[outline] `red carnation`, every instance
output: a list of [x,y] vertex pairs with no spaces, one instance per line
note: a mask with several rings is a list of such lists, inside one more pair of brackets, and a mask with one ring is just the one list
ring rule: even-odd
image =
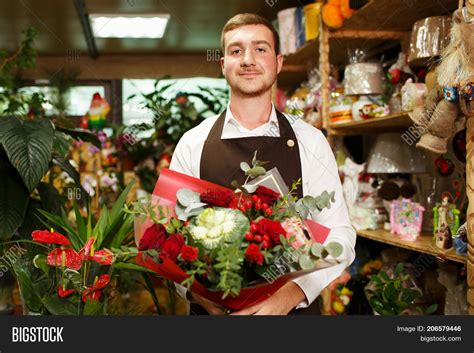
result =
[[253,243],[248,246],[246,251],[245,254],[246,259],[250,262],[253,262],[259,264],[260,266],[263,262],[264,257],[263,256],[258,245],[254,243]]
[[208,190],[200,194],[200,198],[202,202],[206,203],[212,206],[224,207],[228,207],[231,202],[234,198],[234,192],[228,190],[212,189],[208,189]]
[[280,244],[280,235],[283,235],[286,239],[286,232],[282,226],[281,226],[280,222],[271,220],[266,218],[262,218],[259,222],[256,223],[257,227],[257,232],[262,235],[266,234],[272,239],[273,243],[278,244]]
[[36,230],[32,232],[32,240],[36,242],[50,244],[55,244],[68,246],[72,243],[63,235],[59,233],[51,231],[43,230]]
[[173,234],[167,238],[163,244],[160,254],[160,259],[163,260],[164,258],[168,258],[174,262],[176,262],[177,257],[180,253],[185,241],[183,236],[180,234]]
[[280,198],[280,194],[276,192],[269,188],[259,185],[256,190],[255,193],[261,200],[262,203],[266,203],[270,205],[272,205]]
[[167,233],[166,232],[166,228],[161,224],[154,224],[145,230],[144,234],[139,243],[138,249],[141,251],[152,249],[160,250],[164,243],[165,242]]
[[198,248],[190,246],[184,245],[181,250],[181,254],[180,254],[182,259],[187,262],[191,262],[195,261],[198,257]]

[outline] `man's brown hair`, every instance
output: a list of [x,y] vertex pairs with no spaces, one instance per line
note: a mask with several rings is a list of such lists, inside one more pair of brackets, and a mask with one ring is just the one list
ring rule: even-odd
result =
[[259,15],[250,13],[245,13],[236,15],[229,20],[225,25],[222,31],[221,36],[221,45],[223,53],[225,53],[225,42],[224,37],[226,33],[233,30],[243,26],[252,25],[262,25],[268,28],[272,32],[274,41],[274,45],[275,53],[279,54],[280,49],[279,44],[279,37],[278,33],[270,22],[265,18]]

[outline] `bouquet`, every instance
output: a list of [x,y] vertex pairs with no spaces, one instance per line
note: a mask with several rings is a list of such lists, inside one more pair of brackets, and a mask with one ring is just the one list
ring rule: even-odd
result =
[[[329,208],[334,200],[334,193],[324,192],[316,197],[306,196],[298,200],[292,194],[301,181],[296,181],[287,193],[273,191],[285,189],[279,182],[281,178],[276,168],[267,173],[255,157],[251,168],[246,162],[241,165],[248,177],[244,185],[234,184],[236,191],[166,169],[160,175],[150,202],[139,201],[125,211],[147,218],[144,223],[136,227],[136,239],[139,251],[136,262],[216,303],[232,309],[241,309],[262,301],[292,279],[334,265],[342,252],[342,246],[335,242],[322,245],[329,232],[328,228],[306,219],[309,214]],[[273,189],[261,184],[270,180],[274,181]]]

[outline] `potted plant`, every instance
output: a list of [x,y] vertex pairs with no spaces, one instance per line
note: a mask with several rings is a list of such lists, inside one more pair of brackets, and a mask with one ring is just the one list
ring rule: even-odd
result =
[[405,269],[403,263],[399,263],[395,268],[392,275],[390,275],[381,269],[376,275],[372,275],[370,281],[365,290],[366,295],[371,306],[376,314],[385,316],[396,315],[408,315],[415,312],[424,315],[428,315],[434,313],[438,307],[437,303],[424,308],[416,306],[416,302],[422,297],[421,291],[415,288],[411,282],[410,278]]

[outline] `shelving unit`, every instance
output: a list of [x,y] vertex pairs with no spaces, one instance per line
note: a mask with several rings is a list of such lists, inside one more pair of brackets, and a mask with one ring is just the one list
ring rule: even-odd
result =
[[369,119],[360,121],[352,121],[344,123],[333,124],[329,124],[329,127],[334,135],[349,135],[372,134],[383,132],[393,131],[405,129],[413,125],[413,122],[406,113],[400,113],[398,114],[393,114],[385,117]]
[[433,236],[428,234],[423,234],[415,241],[406,241],[388,231],[383,229],[377,230],[358,230],[357,234],[362,237],[376,241],[392,245],[435,256],[442,260],[449,260],[465,264],[467,260],[467,256],[457,254],[454,249],[444,251],[436,247],[433,241]]
[[[284,89],[294,88],[306,78],[308,68],[318,66],[321,75],[322,125],[327,130],[330,141],[337,136],[375,134],[388,131],[402,131],[413,124],[407,113],[395,114],[383,118],[336,124],[329,124],[329,81],[331,64],[340,66],[347,64],[347,49],[362,47],[368,50],[369,56],[375,56],[397,45],[406,50],[409,40],[409,35],[414,22],[420,19],[432,16],[449,15],[458,7],[458,0],[427,1],[423,0],[408,2],[404,0],[371,0],[363,7],[357,11],[353,17],[346,21],[340,30],[332,31],[323,25],[317,40],[307,43],[293,54],[285,58],[283,68],[278,79],[278,86]],[[358,235],[365,238],[435,256],[439,259],[453,261],[467,265],[467,274],[469,313],[474,315],[474,126],[474,119],[467,119],[467,151],[466,180],[469,205],[466,217],[468,224],[468,256],[457,255],[454,250],[443,251],[435,247],[431,235],[423,235],[415,242],[404,241],[385,230],[372,230],[358,231]]]

